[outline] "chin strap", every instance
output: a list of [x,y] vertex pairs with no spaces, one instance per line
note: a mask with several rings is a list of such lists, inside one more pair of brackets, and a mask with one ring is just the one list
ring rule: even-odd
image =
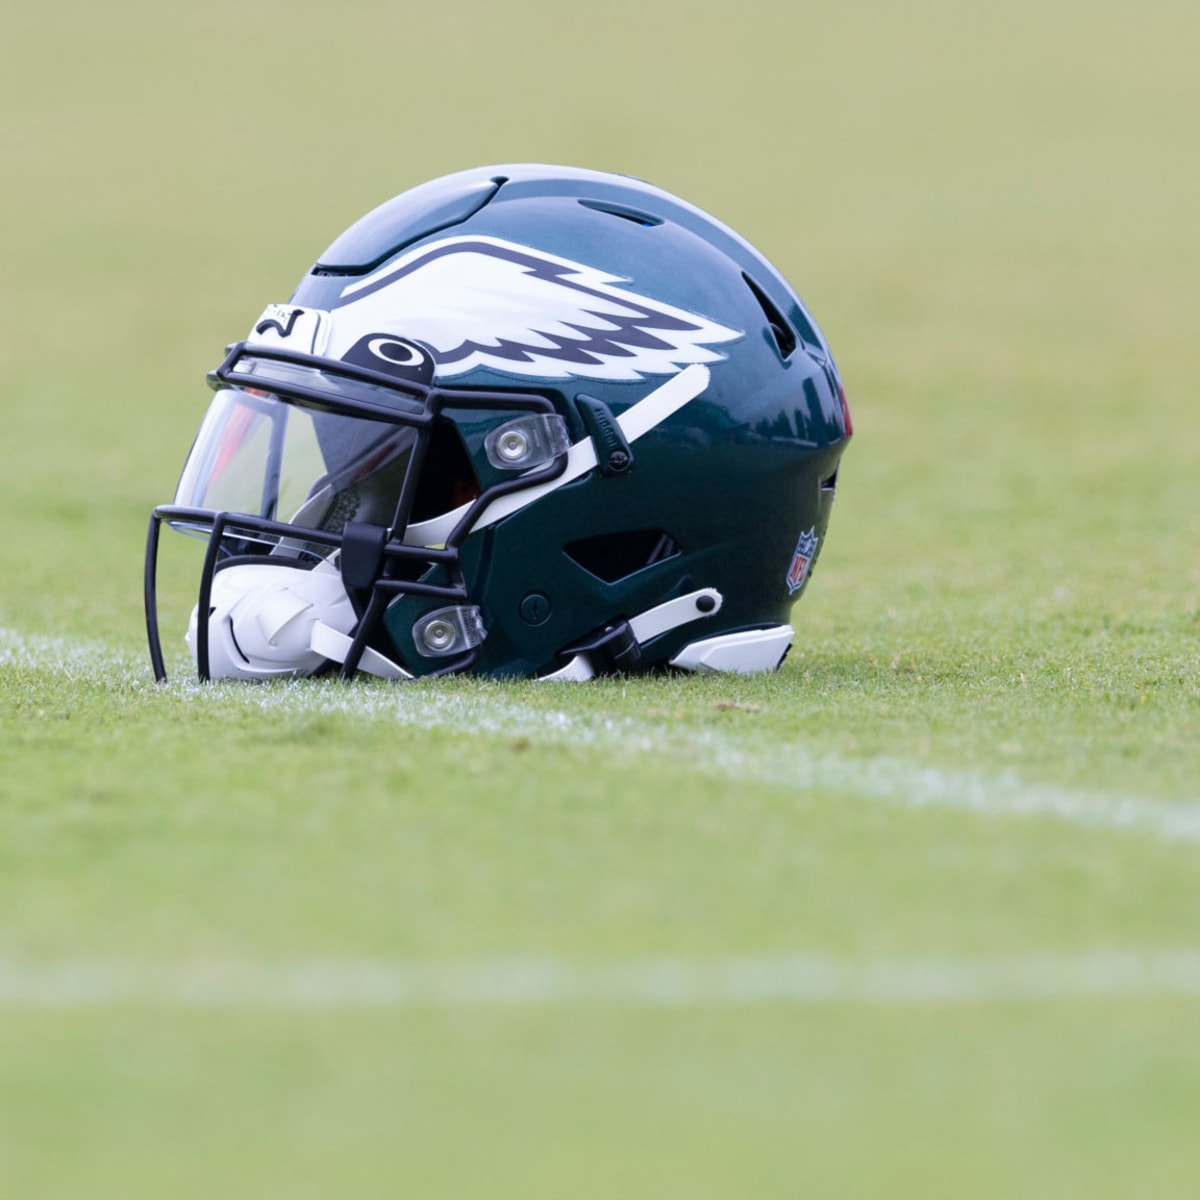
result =
[[[719,611],[724,601],[721,593],[713,588],[704,588],[686,594],[652,608],[626,621],[614,622],[592,637],[583,641],[564,667],[541,678],[546,681],[585,681],[597,675],[597,658],[611,670],[620,670],[624,661],[632,665],[640,656],[640,646],[661,635],[690,622],[713,616]],[[613,647],[619,647],[615,655]]]
[[[310,569],[268,564],[243,563],[230,566],[214,575],[209,616],[209,673],[211,678],[254,679],[308,676],[329,661],[343,663],[353,640],[349,635],[358,620],[337,569],[327,562]],[[410,673],[369,647],[360,659],[360,669],[387,679],[409,679]],[[195,659],[199,613],[193,609],[186,638]]]
[[[618,622],[609,626],[571,657],[563,668],[540,678],[544,681],[587,681],[598,674],[595,664],[596,654],[607,655],[612,670],[612,661],[608,651],[614,640],[622,646],[622,654],[636,658],[639,647],[653,638],[689,622],[713,615],[721,609],[722,595],[710,587],[691,593],[653,608],[626,622]],[[722,673],[753,674],[776,670],[786,657],[794,638],[794,630],[789,624],[736,632],[691,642],[669,661],[671,666],[696,673]]]
[[[325,658],[339,664],[344,663],[353,643],[352,637],[317,620],[313,626],[310,642],[311,649]],[[358,663],[358,669],[385,679],[398,680],[412,680],[414,676],[372,648],[366,647]]]

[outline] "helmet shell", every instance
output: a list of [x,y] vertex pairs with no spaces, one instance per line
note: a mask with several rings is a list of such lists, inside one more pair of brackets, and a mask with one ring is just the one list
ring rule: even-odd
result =
[[[736,332],[736,336],[711,346],[710,381],[703,394],[636,441],[631,469],[618,475],[594,471],[465,540],[462,565],[470,595],[479,604],[488,633],[475,669],[501,675],[545,671],[564,648],[606,622],[627,618],[699,586],[722,592],[721,633],[783,624],[811,575],[811,564],[798,588],[788,578],[800,536],[811,532],[818,554],[829,522],[839,458],[849,433],[838,371],[823,335],[791,286],[748,242],[701,210],[639,179],[580,169],[528,164],[487,167],[454,174],[406,191],[365,216],[334,241],[295,289],[292,303],[336,312],[346,288],[425,248],[468,239],[512,245],[602,271],[617,287]],[[599,399],[616,418],[664,381],[661,373],[625,379],[595,378],[577,364],[559,378],[528,372],[516,356],[480,363],[452,380],[460,388],[534,390],[553,399],[575,442],[588,436],[578,397]],[[478,478],[486,484],[496,473],[485,452],[485,437],[505,416],[449,411]],[[411,628],[430,603],[417,596],[401,596],[390,604],[384,624],[405,661],[419,670],[423,660],[412,643]],[[697,632],[686,628],[668,632],[642,649],[645,664],[667,661]],[[647,546],[661,532],[678,552],[638,565],[636,555],[604,554],[624,540]]]
[[[464,171],[411,189],[370,212],[336,239],[298,283],[287,306],[273,305],[209,378],[218,391],[190,454],[173,504],[155,508],[147,541],[145,588],[152,665],[164,679],[155,584],[159,522],[210,534],[198,596],[194,651],[201,680],[211,677],[214,647],[228,649],[218,673],[232,677],[311,672],[309,658],[397,678],[452,672],[569,677],[677,663],[693,669],[769,670],[790,645],[789,610],[807,586],[823,545],[850,421],[837,366],[820,330],[790,285],[752,245],[703,211],[641,180],[582,169],[523,163]],[[508,460],[497,452],[504,439],[532,453]],[[270,644],[249,656],[245,647],[261,635]]]

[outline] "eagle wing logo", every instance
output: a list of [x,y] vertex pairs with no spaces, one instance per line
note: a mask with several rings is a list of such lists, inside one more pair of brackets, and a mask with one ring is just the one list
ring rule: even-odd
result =
[[371,275],[346,286],[335,308],[330,353],[341,358],[365,333],[391,333],[425,345],[432,352],[438,378],[456,377],[479,367],[543,380],[588,379],[636,382],[650,376],[674,375],[690,364],[720,361],[725,356],[709,347],[739,339],[744,333],[620,287],[626,280],[576,262],[490,237],[459,237],[422,246]]

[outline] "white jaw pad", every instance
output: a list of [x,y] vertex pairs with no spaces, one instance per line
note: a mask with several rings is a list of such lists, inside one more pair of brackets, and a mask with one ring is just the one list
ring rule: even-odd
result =
[[[701,364],[692,364],[653,391],[618,417],[617,422],[627,440],[632,443],[704,392],[710,380],[710,371]],[[472,532],[482,529],[527,506],[545,495],[578,478],[597,465],[594,443],[587,438],[570,446],[566,470],[555,479],[501,496],[486,507],[472,527]],[[403,541],[410,545],[433,546],[441,545],[470,508],[468,504],[429,520],[410,525],[404,534]]]
[[695,672],[724,672],[750,674],[776,670],[794,639],[794,631],[789,624],[765,629],[726,634],[691,643],[672,659],[670,665]]

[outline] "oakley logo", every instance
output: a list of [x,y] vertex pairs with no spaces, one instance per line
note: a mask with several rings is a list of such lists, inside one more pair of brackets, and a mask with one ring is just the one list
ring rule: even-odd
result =
[[413,366],[421,363],[426,357],[420,348],[409,342],[389,337],[373,337],[367,340],[367,349],[372,355],[390,365],[403,366]]
[[434,369],[433,359],[425,349],[411,341],[388,334],[376,332],[361,337],[342,357],[343,362],[386,374],[395,378],[427,384],[432,381]]

